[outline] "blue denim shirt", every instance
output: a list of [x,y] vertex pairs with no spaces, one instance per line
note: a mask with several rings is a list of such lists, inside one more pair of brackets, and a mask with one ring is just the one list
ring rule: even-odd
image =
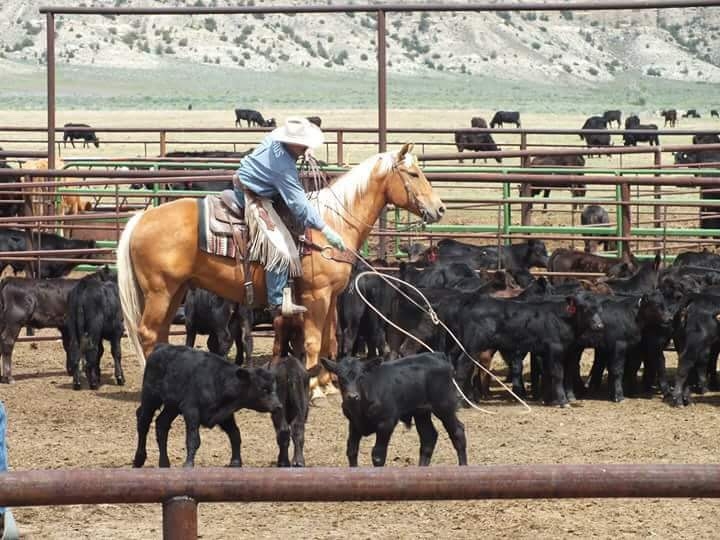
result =
[[[306,227],[310,227],[320,230],[324,227],[325,223],[316,208],[310,204],[299,178],[295,159],[283,144],[267,136],[254,150],[251,154],[242,159],[240,167],[237,173],[243,185],[256,194],[262,197],[271,198],[279,194],[295,217]],[[240,204],[244,204],[244,196],[236,191]]]

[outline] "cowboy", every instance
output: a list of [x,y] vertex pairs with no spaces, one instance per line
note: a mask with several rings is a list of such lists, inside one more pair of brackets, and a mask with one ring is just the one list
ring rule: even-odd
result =
[[[290,291],[287,285],[290,274],[299,276],[300,270],[299,257],[286,229],[268,204],[268,200],[278,195],[282,198],[292,214],[304,227],[320,230],[325,236],[329,244],[339,250],[346,250],[341,236],[326,224],[315,207],[310,205],[297,171],[296,162],[299,157],[324,143],[323,132],[305,118],[292,117],[287,119],[284,125],[274,130],[247,156],[242,161],[236,173],[240,184],[235,190],[240,205],[246,207],[245,192],[260,198],[266,204],[265,209],[273,218],[282,234],[276,234],[263,224],[261,219],[252,219],[252,211],[246,210],[251,239],[250,260],[259,260],[265,267],[268,308],[275,316],[279,311],[286,317],[307,311],[305,307],[292,303]],[[261,248],[257,246],[266,242]]]

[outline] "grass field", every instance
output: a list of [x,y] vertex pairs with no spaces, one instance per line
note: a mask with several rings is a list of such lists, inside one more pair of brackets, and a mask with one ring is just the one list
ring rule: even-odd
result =
[[[116,69],[58,64],[56,90],[59,107],[72,110],[153,109],[185,109],[189,103],[196,109],[211,110],[241,108],[267,109],[278,108],[308,108],[318,112],[344,108],[363,109],[375,107],[377,103],[377,75],[374,70],[340,73],[321,70],[285,70],[273,72],[256,72],[177,62],[172,70]],[[388,103],[390,108],[495,109],[519,110],[525,113],[571,113],[590,114],[610,108],[623,110],[650,111],[671,107],[682,109],[696,108],[708,114],[710,108],[717,108],[716,97],[720,85],[667,80],[628,72],[621,74],[611,83],[579,81],[569,86],[566,81],[550,80],[543,83],[488,78],[480,75],[440,74],[410,76],[394,74],[391,65],[388,69]],[[46,75],[43,69],[28,65],[5,76],[0,87],[0,102],[5,109],[43,109],[46,105]]]

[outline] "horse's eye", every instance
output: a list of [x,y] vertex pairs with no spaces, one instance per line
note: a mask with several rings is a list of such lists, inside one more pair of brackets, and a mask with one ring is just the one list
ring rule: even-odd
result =
[[412,177],[415,178],[419,178],[419,174],[415,172],[409,171],[408,170],[408,174]]

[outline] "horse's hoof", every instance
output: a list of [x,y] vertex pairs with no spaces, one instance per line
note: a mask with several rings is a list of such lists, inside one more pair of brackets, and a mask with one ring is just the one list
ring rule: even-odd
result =
[[81,391],[81,383],[79,382],[74,382],[73,385],[73,390],[79,391],[80,389]]
[[115,379],[117,380],[116,381],[118,386],[124,386],[125,384],[125,378],[123,377],[119,377]]

